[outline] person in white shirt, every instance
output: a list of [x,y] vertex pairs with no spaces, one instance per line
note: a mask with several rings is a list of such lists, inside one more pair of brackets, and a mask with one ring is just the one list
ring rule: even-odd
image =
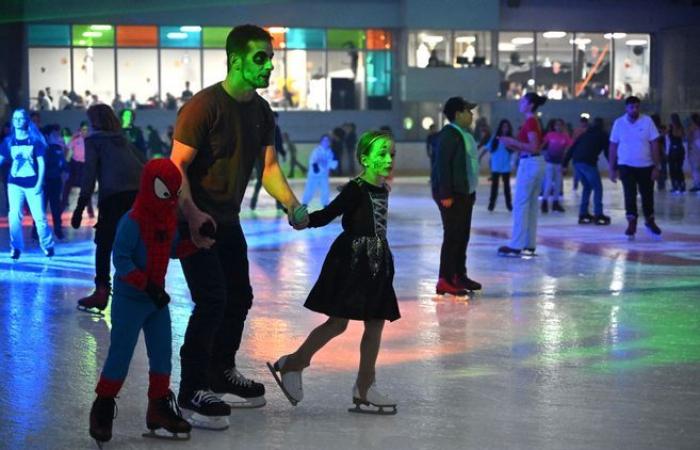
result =
[[619,176],[623,186],[626,215],[628,222],[628,226],[625,232],[629,239],[633,239],[636,233],[638,215],[637,202],[637,191],[641,195],[642,203],[642,211],[644,215],[646,228],[652,235],[657,237],[661,235],[661,230],[654,221],[654,207],[653,186],[660,173],[660,157],[658,143],[659,132],[650,117],[640,113],[640,99],[634,96],[629,96],[625,102],[626,114],[615,120],[610,136],[609,157],[609,174],[611,181],[616,182]]
[[320,190],[321,203],[324,207],[328,205],[329,201],[329,173],[338,167],[338,162],[335,158],[331,149],[330,136],[325,133],[321,138],[319,146],[316,147],[310,155],[307,181],[302,202],[304,205],[308,205],[313,198],[317,190]]

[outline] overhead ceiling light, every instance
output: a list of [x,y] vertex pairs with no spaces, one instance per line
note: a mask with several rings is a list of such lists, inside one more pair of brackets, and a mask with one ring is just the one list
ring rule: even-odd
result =
[[580,114],[580,118],[590,119],[590,114],[585,112]]
[[622,33],[616,32],[618,33],[608,33],[604,34],[604,38],[607,39],[621,39],[627,36],[627,33]]
[[110,25],[91,25],[89,28],[94,31],[107,31],[112,30],[112,26]]
[[556,39],[565,37],[567,33],[563,31],[548,31],[543,33],[543,37],[545,38],[552,39]]
[[534,42],[534,38],[530,37],[516,37],[512,39],[511,38],[511,43],[515,45],[526,45],[531,44]]
[[569,40],[570,45],[571,44],[582,45],[587,45],[591,43],[592,42],[591,39],[587,38],[578,38]]
[[181,40],[186,39],[188,38],[188,34],[184,32],[170,32],[166,35],[168,39],[175,40]]
[[430,45],[435,45],[445,40],[443,36],[431,35],[424,34],[420,36],[422,41]]
[[500,42],[498,45],[498,50],[501,51],[514,51],[516,50],[516,46],[514,44],[506,42]]
[[646,46],[648,42],[644,39],[630,39],[625,42],[626,45],[631,46]]
[[85,37],[97,38],[103,36],[103,33],[98,31],[87,31],[82,33],[82,36]]
[[201,32],[201,26],[181,26],[180,29],[181,32]]
[[269,27],[268,30],[270,33],[275,34],[282,34],[287,32],[288,30],[288,28],[284,27]]
[[472,43],[476,41],[476,37],[474,36],[460,36],[455,38],[455,41],[459,43]]

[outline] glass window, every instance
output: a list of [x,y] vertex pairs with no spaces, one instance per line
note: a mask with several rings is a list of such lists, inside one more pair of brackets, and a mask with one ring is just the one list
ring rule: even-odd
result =
[[53,106],[56,107],[58,99],[63,90],[71,92],[70,57],[70,48],[29,48],[29,82],[30,106],[34,107],[39,90],[44,90],[49,86],[55,103]]
[[537,61],[535,77],[537,88],[537,92],[541,95],[545,95],[552,100],[571,99],[571,87],[573,64],[573,34],[561,31],[548,31],[543,33],[537,33]]
[[232,28],[228,27],[203,27],[202,31],[203,45],[204,48],[221,48],[225,49],[227,37],[230,32]]
[[202,88],[201,79],[201,67],[200,62],[201,54],[201,50],[195,49],[162,49],[160,56],[160,69],[161,79],[160,90],[162,100],[168,104],[169,94],[180,100],[182,92],[186,90],[186,83],[189,83],[189,89],[192,93],[196,93]]
[[122,100],[127,101],[133,95],[139,104],[146,105],[150,103],[149,99],[158,95],[158,49],[117,49],[117,68],[118,78],[117,91],[121,96]]
[[380,29],[368,29],[366,36],[366,45],[367,49],[372,50],[384,50],[391,49],[391,34],[389,31]]
[[498,52],[499,58],[499,68],[502,77],[500,95],[504,98],[511,98],[518,99],[528,91],[534,91],[534,80],[532,76],[532,68],[534,61],[534,37],[532,32],[501,32],[499,35]]
[[348,48],[361,49],[365,47],[365,34],[364,30],[354,29],[329,29],[327,33],[327,47],[330,49],[344,49]]
[[454,54],[453,63],[454,67],[476,67],[487,66],[491,64],[491,32],[487,31],[456,31],[454,34]]
[[291,49],[322,49],[326,47],[326,37],[325,30],[320,29],[289,28],[286,37],[286,48]]
[[203,87],[208,87],[225,79],[227,74],[227,64],[226,51],[223,49],[205,49],[203,52]]
[[367,83],[367,105],[368,109],[391,109],[391,88],[392,56],[391,52],[383,51],[369,51],[367,54],[367,69],[366,73]]
[[200,47],[201,39],[201,26],[164,26],[160,28],[160,47],[179,48],[196,48]]
[[328,102],[331,110],[355,109],[359,109],[363,106],[364,92],[364,80],[365,76],[363,52],[359,52],[355,50],[350,50],[346,51],[332,51],[327,53],[328,63],[328,75],[326,88],[328,96]]
[[408,56],[408,65],[411,67],[442,67],[447,66],[450,60],[451,50],[450,31],[422,30],[420,31],[414,31],[409,33]]
[[28,46],[70,46],[70,29],[68,25],[28,25]]
[[96,48],[89,47],[87,48],[73,48],[73,77],[74,89],[77,94],[83,96],[86,102],[93,100],[86,98],[90,96],[85,92],[89,90],[91,95],[97,95],[99,101],[110,105],[115,95],[114,49]]
[[265,29],[272,35],[273,41],[273,49],[284,49],[286,46],[286,34],[289,28],[279,27],[270,27]]
[[116,35],[117,46],[122,47],[158,47],[158,31],[156,26],[117,26]]
[[286,60],[287,64],[286,68],[287,80],[289,93],[287,94],[291,101],[290,108],[294,109],[327,110],[326,97],[325,51],[288,50]]
[[650,35],[646,34],[627,34],[625,37],[614,40],[614,84],[615,98],[624,98],[631,95],[637,96],[643,99],[648,96],[649,92],[650,54]]
[[576,32],[573,40],[575,51],[574,78],[574,97],[589,99],[596,98],[608,98],[610,93],[612,41],[604,38],[603,34]]
[[114,46],[115,37],[114,28],[112,25],[97,24],[91,25],[73,25],[72,32],[73,46],[84,47],[110,47]]
[[274,69],[271,75],[269,87],[259,91],[260,95],[268,101],[274,109],[279,109],[291,107],[292,101],[288,85],[287,79],[285,75],[285,50],[276,50],[272,59]]

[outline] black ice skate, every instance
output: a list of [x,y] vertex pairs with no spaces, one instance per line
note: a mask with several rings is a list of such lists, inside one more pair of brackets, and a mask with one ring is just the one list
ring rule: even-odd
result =
[[348,409],[349,412],[356,413],[383,415],[395,415],[397,412],[397,406],[395,402],[386,396],[378,392],[375,385],[373,383],[368,390],[365,399],[360,398],[359,390],[356,384],[353,388],[353,402],[356,407]]
[[637,218],[635,217],[628,217],[628,226],[626,230],[625,231],[625,235],[627,236],[628,240],[634,240],[636,232],[637,226]]
[[100,450],[103,443],[111,440],[112,436],[112,429],[113,421],[117,414],[116,404],[114,398],[108,397],[102,397],[98,396],[93,403],[90,412],[90,421],[89,434],[96,442]]
[[228,417],[231,412],[230,406],[218,398],[214,393],[209,390],[199,390],[192,392],[183,394],[182,390],[177,398],[184,415],[190,423],[192,427],[213,430],[226,430],[229,426],[229,421]]
[[514,249],[507,246],[503,246],[499,247],[497,252],[498,256],[513,257],[521,257],[521,250],[517,249]]
[[650,236],[655,239],[661,239],[662,230],[661,232],[661,230],[655,222],[654,218],[650,218],[645,221],[645,227]]
[[212,372],[210,375],[210,382],[211,390],[216,394],[232,408],[258,408],[266,405],[265,394],[265,388],[263,384],[254,381],[245,377],[234,367],[221,371]]
[[[168,391],[168,395],[158,399],[149,399],[146,422],[149,432],[143,434],[142,437],[175,440],[186,440],[190,439],[191,426],[183,417],[174,395],[172,391]],[[166,430],[167,434],[162,434],[162,429]]]
[[85,312],[102,316],[102,311],[107,307],[111,290],[109,285],[97,285],[94,292],[88,296],[78,300],[77,309]]

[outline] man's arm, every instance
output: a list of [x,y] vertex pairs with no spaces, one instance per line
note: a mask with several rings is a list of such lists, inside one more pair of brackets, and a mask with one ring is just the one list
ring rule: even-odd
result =
[[182,212],[188,223],[192,242],[199,248],[209,248],[213,245],[215,241],[209,237],[205,237],[200,234],[200,229],[203,224],[210,221],[216,228],[216,224],[213,218],[199,209],[193,201],[189,181],[187,175],[187,169],[194,159],[197,153],[196,149],[174,139],[171,157],[171,159],[182,175],[181,192],[179,199],[179,205]]
[[617,182],[617,157],[618,143],[612,142],[612,140],[609,144],[608,156],[609,172],[609,177],[612,182]]
[[262,149],[264,160],[262,179],[263,186],[267,192],[284,206],[287,210],[290,221],[296,229],[302,229],[307,227],[309,221],[307,213],[301,222],[294,219],[294,213],[296,209],[300,207],[300,203],[294,194],[287,181],[278,162],[274,145],[268,145]]
[[657,180],[660,173],[661,159],[659,144],[658,139],[653,139],[655,140],[650,141],[651,150],[651,154],[654,165],[652,172],[652,180]]
[[443,207],[450,208],[454,201],[452,189],[453,188],[452,171],[452,166],[457,147],[460,143],[461,137],[457,135],[458,131],[448,132],[445,130],[440,132],[438,139],[438,144],[437,151],[435,156],[439,174],[438,181],[438,190],[437,195]]

